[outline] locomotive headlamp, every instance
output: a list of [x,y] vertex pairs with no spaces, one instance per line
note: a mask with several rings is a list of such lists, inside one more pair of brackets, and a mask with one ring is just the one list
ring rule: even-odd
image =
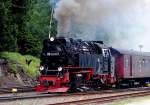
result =
[[58,71],[62,71],[62,67],[58,67]]
[[44,70],[44,66],[40,66],[40,69],[41,71]]
[[76,74],[77,77],[82,77],[82,74]]
[[54,41],[54,37],[50,37],[50,41]]

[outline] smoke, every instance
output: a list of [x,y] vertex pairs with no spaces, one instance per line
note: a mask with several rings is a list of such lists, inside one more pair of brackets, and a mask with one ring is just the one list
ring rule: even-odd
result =
[[55,8],[55,13],[54,15],[55,17],[58,21],[58,35],[67,37],[71,37],[70,35],[71,33],[70,32],[72,23],[72,19],[73,20],[79,16],[76,16],[80,13],[79,8],[80,8],[80,4],[76,3],[76,1],[72,0],[63,0],[59,2],[56,9]]
[[149,23],[150,15],[150,0],[60,0],[56,5],[54,17],[57,19],[58,23],[58,36],[73,37],[82,38],[86,40],[103,40],[113,46],[113,47],[133,49],[139,50],[138,45],[141,44],[145,47],[142,49],[146,51],[150,50],[150,45],[149,47],[150,41],[149,42],[150,36],[150,21]]

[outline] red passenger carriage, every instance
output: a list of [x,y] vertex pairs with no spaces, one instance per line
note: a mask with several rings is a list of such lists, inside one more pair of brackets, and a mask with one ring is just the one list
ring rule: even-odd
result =
[[122,85],[131,86],[129,87],[138,86],[136,85],[140,86],[150,82],[150,53],[146,52],[139,52],[131,50],[127,50],[115,49],[111,48],[113,50],[111,50],[114,57],[115,55],[116,61],[116,77],[118,81],[119,86],[120,85]]

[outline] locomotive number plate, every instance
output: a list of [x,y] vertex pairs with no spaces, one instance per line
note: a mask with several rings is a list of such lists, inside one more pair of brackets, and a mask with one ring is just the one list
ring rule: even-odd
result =
[[48,56],[59,56],[59,53],[52,53],[48,52],[47,55]]

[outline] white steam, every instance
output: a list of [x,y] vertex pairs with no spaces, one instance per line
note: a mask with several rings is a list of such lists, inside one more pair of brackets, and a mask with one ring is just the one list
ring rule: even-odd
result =
[[150,20],[149,22],[150,16],[150,0],[61,0],[57,3],[54,16],[57,19],[58,23],[58,36],[62,36],[73,37],[83,38],[86,40],[103,40],[115,47],[118,47],[132,49],[138,49],[138,45],[141,44],[144,46],[144,50],[150,51]]

